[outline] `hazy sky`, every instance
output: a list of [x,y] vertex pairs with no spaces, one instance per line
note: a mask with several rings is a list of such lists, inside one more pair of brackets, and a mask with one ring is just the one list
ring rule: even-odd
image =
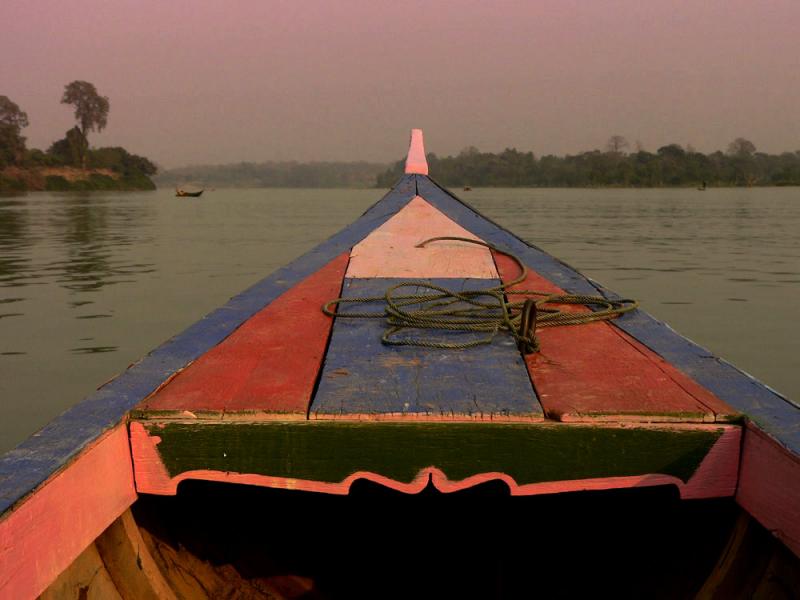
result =
[[691,144],[701,151],[723,150],[734,137],[745,136],[766,152],[800,149],[800,0],[564,0],[425,2],[362,0],[335,2],[248,0],[187,1],[155,0],[0,0],[0,92],[18,103],[29,115],[28,146],[45,148],[73,125],[71,108],[58,104],[65,84],[76,79],[90,80],[112,102],[106,131],[90,137],[92,145],[121,145],[169,167],[192,163],[297,159],[390,161],[403,156],[410,127],[423,127],[428,150],[444,156],[471,144],[492,152],[510,146],[541,153],[572,153],[601,146],[616,132],[652,151],[669,142]]

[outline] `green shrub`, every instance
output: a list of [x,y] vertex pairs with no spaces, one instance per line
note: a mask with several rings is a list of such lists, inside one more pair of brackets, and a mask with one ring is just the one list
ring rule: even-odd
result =
[[141,174],[146,176],[155,174],[157,169],[153,163],[146,158],[136,155],[130,153],[122,147],[103,147],[94,149],[89,152],[89,165],[95,168],[106,168],[122,174],[126,176],[132,176]]
[[27,190],[26,189],[25,183],[21,180],[13,178],[4,177],[0,175],[0,193],[12,193],[19,192]]
[[67,181],[64,177],[60,176],[51,175],[46,177],[45,190],[50,191],[68,191],[73,189],[69,181]]
[[118,181],[107,175],[92,173],[88,181],[89,189],[96,190],[116,190],[120,188]]
[[46,154],[46,153],[39,149],[31,149],[27,151],[24,161],[24,165],[27,167],[46,167],[59,166],[59,161],[54,156]]
[[141,173],[136,174],[131,174],[124,177],[120,180],[121,189],[136,190],[155,190],[156,186],[150,178]]

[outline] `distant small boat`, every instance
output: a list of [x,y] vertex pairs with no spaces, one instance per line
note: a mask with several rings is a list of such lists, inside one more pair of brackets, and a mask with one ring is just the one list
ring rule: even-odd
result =
[[704,191],[707,189],[707,185],[705,181],[703,181],[700,186],[697,187],[697,190],[700,191]]
[[186,191],[180,188],[176,188],[176,197],[200,197],[204,190],[195,191],[191,192],[190,191]]
[[472,188],[468,186],[464,186],[463,191],[472,191]]

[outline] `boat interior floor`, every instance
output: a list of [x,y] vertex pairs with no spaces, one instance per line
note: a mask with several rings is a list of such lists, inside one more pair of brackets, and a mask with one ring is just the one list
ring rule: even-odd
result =
[[[428,597],[491,598],[611,596],[617,598],[793,598],[800,587],[800,561],[731,499],[682,501],[675,486],[517,497],[511,496],[505,483],[493,481],[446,495],[430,486],[417,494],[404,494],[366,480],[358,480],[347,497],[200,481],[184,481],[175,496],[141,496],[131,509],[143,547],[136,550],[136,563],[156,564],[160,582],[181,598],[419,598]],[[126,579],[112,571],[119,566],[114,545],[104,541],[105,533],[86,552],[97,550],[111,581]],[[76,589],[74,565],[42,597],[58,598],[57,590]]]

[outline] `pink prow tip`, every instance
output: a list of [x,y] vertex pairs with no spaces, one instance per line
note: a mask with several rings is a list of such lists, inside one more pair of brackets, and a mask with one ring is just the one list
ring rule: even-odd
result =
[[423,133],[421,129],[411,129],[411,135],[410,144],[405,166],[405,174],[415,174],[428,175],[428,166],[425,154],[424,145]]

